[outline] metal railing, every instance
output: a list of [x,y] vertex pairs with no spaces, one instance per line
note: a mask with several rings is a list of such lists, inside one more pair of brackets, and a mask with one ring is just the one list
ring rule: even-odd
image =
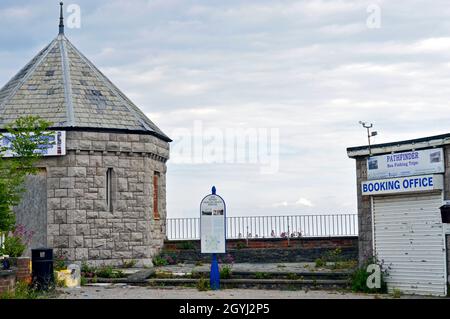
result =
[[[302,215],[280,216],[258,216],[236,217],[227,217],[226,222],[227,239],[254,239],[269,238],[328,237],[351,236],[357,236],[358,232],[357,214],[334,214],[332,215]],[[200,218],[167,218],[166,234],[167,240],[189,240],[200,239]]]

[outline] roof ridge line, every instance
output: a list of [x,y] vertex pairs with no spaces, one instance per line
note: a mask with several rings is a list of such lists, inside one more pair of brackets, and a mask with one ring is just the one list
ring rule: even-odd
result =
[[63,86],[66,105],[66,111],[68,123],[69,126],[75,126],[75,120],[73,108],[71,76],[70,71],[69,57],[66,49],[65,38],[63,35],[58,37],[60,42],[59,44],[61,53],[61,58],[63,78]]
[[84,61],[89,67],[96,75],[97,79],[104,83],[116,96],[118,98],[122,101],[124,105],[133,115],[139,124],[140,123],[146,130],[160,133],[155,130],[156,129],[151,128],[148,124],[143,121],[139,117],[137,114],[136,110],[128,108],[127,101],[121,96],[122,95],[117,93],[117,89],[115,87],[109,80],[105,81],[104,79],[107,79],[106,76],[101,73],[101,71],[96,68],[75,46],[69,41],[68,42],[69,46],[71,46],[73,50],[75,50]]
[[[4,113],[5,109],[4,107],[17,92],[28,79],[33,72],[40,66],[43,61],[56,44],[57,42],[57,38],[56,38],[48,45],[46,49],[44,47],[43,51],[39,52],[32,60],[37,56],[42,55],[36,62],[27,72],[18,83],[11,91],[8,95],[3,101],[0,105],[0,118],[3,113]],[[4,89],[4,87],[6,87],[10,81],[12,81],[17,74],[20,74],[20,70],[12,79],[5,84],[5,85],[0,91]],[[22,70],[26,68],[26,66],[22,69]]]

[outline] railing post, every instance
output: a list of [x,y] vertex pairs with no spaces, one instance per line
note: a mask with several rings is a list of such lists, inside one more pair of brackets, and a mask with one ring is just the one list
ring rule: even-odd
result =
[[289,216],[287,216],[287,236],[288,248],[290,245],[290,229]]

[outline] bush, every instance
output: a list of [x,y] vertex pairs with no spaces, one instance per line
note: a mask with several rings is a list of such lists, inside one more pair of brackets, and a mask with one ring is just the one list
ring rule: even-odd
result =
[[123,278],[124,276],[123,272],[119,270],[114,270],[112,266],[101,266],[95,273],[96,277],[101,278]]
[[56,257],[54,261],[54,270],[59,271],[67,269],[67,257],[64,255],[60,255]]
[[153,262],[154,266],[161,266],[172,265],[176,265],[177,263],[176,257],[173,255],[167,255],[165,256],[156,256],[153,258]]
[[316,268],[323,267],[326,265],[326,261],[324,259],[320,258],[319,258],[315,260],[315,266]]
[[0,248],[0,255],[7,255],[13,258],[20,257],[22,256],[31,240],[33,233],[26,230],[26,228],[22,225],[18,225],[12,233],[6,235],[3,248]]
[[240,250],[241,249],[246,248],[246,244],[243,242],[237,242],[236,247],[236,249]]
[[[352,291],[356,292],[373,293],[387,293],[387,285],[385,281],[385,277],[388,276],[387,270],[382,268],[383,264],[375,260],[373,262],[369,262],[364,266],[355,270],[351,277],[351,287]],[[367,267],[371,264],[375,264],[379,265],[382,270],[381,273],[381,283],[380,288],[369,288],[367,285],[367,280],[371,274],[367,271]]]
[[326,261],[333,262],[337,262],[342,261],[342,250],[339,248],[337,248],[331,251],[327,251],[323,257],[324,260]]
[[135,260],[132,260],[128,261],[123,261],[122,266],[124,268],[133,268],[137,263],[137,261]]
[[392,297],[397,299],[401,297],[402,294],[400,290],[398,289],[394,289],[392,293]]
[[232,270],[231,272],[231,267],[227,266],[223,266],[220,270],[220,278],[223,279],[227,279],[231,278]]
[[64,288],[66,287],[65,280],[63,279],[58,279],[58,276],[56,271],[55,270],[54,275],[56,287],[60,288]]
[[15,287],[15,291],[5,292],[2,294],[0,294],[0,299],[36,299],[38,298],[40,293],[25,282],[18,282]]
[[198,281],[196,286],[199,291],[206,291],[210,290],[210,285],[209,280],[208,280],[204,278],[200,278]]
[[257,272],[254,274],[256,279],[267,279],[271,276],[267,273],[261,272]]
[[295,273],[288,273],[287,276],[288,279],[291,280],[298,280],[299,278],[299,276]]
[[166,259],[161,257],[162,256],[155,256],[153,259],[153,264],[156,266],[164,266],[169,265],[169,263]]
[[98,270],[94,267],[89,266],[87,263],[83,262],[82,265],[81,269],[81,273],[82,277],[89,278],[94,278],[96,275],[96,271]]
[[81,276],[81,286],[86,286],[88,283],[87,278],[83,276]]

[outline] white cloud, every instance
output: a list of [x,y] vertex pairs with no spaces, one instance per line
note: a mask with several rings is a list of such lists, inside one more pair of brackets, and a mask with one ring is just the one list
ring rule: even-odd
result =
[[297,205],[301,206],[312,207],[314,206],[312,202],[309,200],[305,198],[302,197],[298,199],[295,203]]

